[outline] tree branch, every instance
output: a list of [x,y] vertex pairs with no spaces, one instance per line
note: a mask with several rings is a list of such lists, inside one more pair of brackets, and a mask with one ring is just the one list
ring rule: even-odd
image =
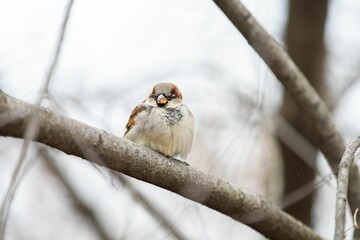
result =
[[326,105],[310,84],[306,78],[286,52],[282,46],[261,26],[246,8],[239,0],[213,0],[242,34],[253,48],[258,53],[295,101],[307,117],[311,120],[314,125],[314,132],[317,136],[317,143],[335,172],[340,159],[345,148],[341,135],[337,130],[330,113]]
[[128,190],[134,200],[138,202],[151,216],[153,218],[163,227],[165,231],[167,230],[173,237],[174,239],[181,240],[186,240],[188,239],[181,230],[177,228],[173,223],[171,219],[161,212],[161,210],[155,205],[144,195],[133,186],[130,181],[129,181],[121,174],[113,174],[113,178],[114,177],[122,183],[124,187]]
[[[154,151],[144,148],[114,135],[79,122],[59,115],[45,108],[40,108],[36,115],[41,126],[38,133],[37,141],[67,153],[87,160],[116,171],[163,188],[205,205],[253,228],[269,238],[274,239],[321,239],[314,231],[282,211],[273,204],[260,196],[243,191],[224,181],[215,177],[198,171],[178,161],[169,159]],[[0,135],[22,138],[31,115],[35,106],[16,99],[0,92]]]
[[[315,137],[319,148],[327,159],[334,173],[337,174],[337,168],[345,148],[344,142],[333,121],[331,114],[323,100],[319,96],[303,74],[295,64],[283,48],[256,20],[246,8],[239,0],[214,0],[215,4],[220,8],[246,39],[248,42],[261,57],[282,84],[286,90],[313,125]],[[350,169],[350,174],[348,200],[353,214],[357,208],[360,208],[360,176],[357,164],[351,164]]]
[[[24,163],[30,143],[34,136],[36,136],[38,128],[38,123],[36,118],[31,117],[30,121],[28,121],[27,129],[24,133],[24,141],[21,149],[19,159],[16,165],[16,167],[8,189],[5,195],[4,201],[2,203],[0,211],[0,239],[2,240],[5,233],[8,211],[12,202],[13,196],[16,188],[18,177],[21,173],[21,169]],[[41,93],[37,102],[36,106],[39,107],[42,101],[45,96],[49,96],[49,87],[52,77],[52,75],[56,67],[60,53],[62,48],[62,44],[65,34],[70,14],[73,4],[73,0],[69,0],[69,2],[66,8],[65,13],[60,31],[59,37],[56,43],[56,50],[45,79]],[[34,107],[34,112],[36,109]],[[30,116],[34,116],[33,114]]]
[[88,207],[86,203],[81,199],[72,185],[69,181],[59,169],[55,162],[54,158],[48,149],[50,149],[43,147],[39,148],[42,152],[42,159],[45,165],[52,175],[54,177],[62,184],[69,195],[74,204],[74,209],[88,221],[92,225],[91,227],[101,240],[108,240],[112,239],[108,232],[106,231],[101,222],[97,218],[95,213],[92,208]]
[[335,230],[334,240],[340,240],[344,239],[345,219],[346,208],[347,196],[349,176],[349,171],[350,167],[353,162],[354,158],[356,152],[360,146],[360,137],[356,135],[350,142],[347,146],[340,163],[339,167],[337,183],[336,213],[335,220],[336,225]]

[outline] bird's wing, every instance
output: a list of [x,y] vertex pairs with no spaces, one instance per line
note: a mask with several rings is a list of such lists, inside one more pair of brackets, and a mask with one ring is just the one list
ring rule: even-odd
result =
[[131,129],[134,125],[136,121],[136,119],[140,112],[141,112],[146,109],[145,103],[144,105],[143,103],[139,105],[132,110],[134,111],[132,111],[128,121],[126,125],[126,130],[124,136],[126,136],[126,135]]

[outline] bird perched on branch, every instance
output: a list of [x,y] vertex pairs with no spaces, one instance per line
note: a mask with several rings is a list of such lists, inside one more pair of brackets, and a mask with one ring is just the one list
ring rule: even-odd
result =
[[182,94],[176,85],[171,83],[158,83],[153,88],[147,99],[144,101],[133,110],[126,126],[126,131],[123,137],[129,140],[140,145],[150,148],[168,157],[175,157],[180,156],[184,161],[191,149],[193,139],[194,121],[193,115],[186,105],[182,102]]

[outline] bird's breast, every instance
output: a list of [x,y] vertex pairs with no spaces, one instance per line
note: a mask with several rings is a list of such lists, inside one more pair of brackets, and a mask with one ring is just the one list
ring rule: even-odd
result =
[[183,116],[182,112],[178,109],[174,108],[176,109],[165,109],[164,116],[166,123],[171,126],[181,121],[183,117]]

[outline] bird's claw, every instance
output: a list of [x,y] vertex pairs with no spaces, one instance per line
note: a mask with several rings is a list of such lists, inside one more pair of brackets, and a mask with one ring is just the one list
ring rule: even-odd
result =
[[168,158],[171,160],[180,162],[180,163],[185,165],[186,166],[190,166],[187,162],[174,158],[170,156]]

